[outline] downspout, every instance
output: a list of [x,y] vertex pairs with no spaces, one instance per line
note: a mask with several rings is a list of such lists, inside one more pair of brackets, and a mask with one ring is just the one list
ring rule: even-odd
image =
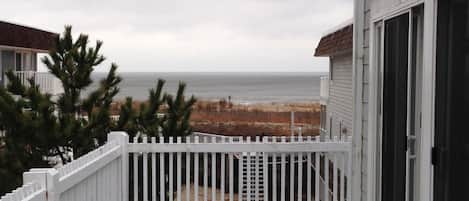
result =
[[361,173],[362,153],[362,141],[363,137],[362,126],[362,97],[363,87],[362,83],[363,67],[363,58],[364,60],[363,47],[364,31],[363,29],[365,21],[364,13],[365,9],[365,0],[354,0],[354,14],[353,37],[353,76],[352,74],[353,82],[353,92],[354,96],[353,101],[353,112],[352,155],[352,177],[351,196],[353,201],[360,201],[361,199],[362,188],[361,181],[362,177]]

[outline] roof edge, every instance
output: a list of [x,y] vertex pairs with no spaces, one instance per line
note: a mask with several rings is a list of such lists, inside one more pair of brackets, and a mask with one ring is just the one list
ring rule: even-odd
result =
[[328,34],[322,37],[319,42],[317,46],[313,55],[317,57],[335,55],[339,53],[348,51],[353,49],[353,23],[349,24],[341,25],[339,29],[335,28],[336,31]]
[[3,23],[15,26],[19,26],[24,28],[31,29],[38,31],[44,32],[55,35],[59,35],[60,34],[49,30],[37,28],[29,25],[24,25],[26,24],[19,23],[12,21],[8,21],[0,19],[0,23]]
[[349,19],[348,19],[339,24],[336,25],[322,33],[321,37],[325,37],[334,33],[341,30],[342,29],[347,27],[351,25],[353,25],[354,19],[355,18],[351,18]]

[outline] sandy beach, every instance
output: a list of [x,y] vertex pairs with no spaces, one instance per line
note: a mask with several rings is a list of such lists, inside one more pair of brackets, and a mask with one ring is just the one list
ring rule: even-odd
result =
[[[320,115],[320,107],[318,103],[259,103],[247,104],[231,103],[224,100],[214,101],[199,100],[194,106],[191,118],[191,122],[194,132],[201,132],[232,136],[254,136],[258,135],[273,136],[287,136],[291,135],[291,111],[295,112],[295,127],[301,127],[302,135],[318,135],[319,131]],[[113,113],[117,115],[121,101],[117,101],[113,106]],[[138,108],[139,102],[135,102],[133,107]],[[298,128],[295,133],[298,134]]]

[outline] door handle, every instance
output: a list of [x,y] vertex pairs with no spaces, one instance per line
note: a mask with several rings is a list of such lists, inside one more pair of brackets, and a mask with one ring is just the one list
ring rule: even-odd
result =
[[446,150],[444,147],[432,147],[431,154],[431,161],[432,165],[437,166],[441,164],[441,160],[443,159],[443,155],[445,154]]
[[440,158],[440,156],[439,156],[441,151],[440,151],[438,147],[432,147],[431,154],[431,161],[432,165],[437,166]]

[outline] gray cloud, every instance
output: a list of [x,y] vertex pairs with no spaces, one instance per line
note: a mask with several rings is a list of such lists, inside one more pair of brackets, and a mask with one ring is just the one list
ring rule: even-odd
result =
[[76,32],[88,33],[93,39],[100,39],[104,41],[103,51],[109,62],[114,61],[121,66],[120,71],[323,71],[327,69],[327,60],[323,58],[312,58],[312,52],[322,33],[331,27],[351,17],[353,1],[349,0],[177,0],[170,1],[156,0],[83,0],[79,1],[63,0],[16,0],[4,4],[0,9],[4,20],[16,22],[61,33],[64,24],[71,24]]

